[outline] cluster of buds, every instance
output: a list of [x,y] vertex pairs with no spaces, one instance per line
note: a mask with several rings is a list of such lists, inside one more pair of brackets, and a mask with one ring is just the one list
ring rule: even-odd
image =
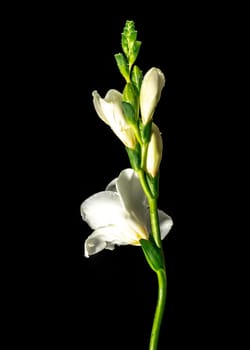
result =
[[137,31],[135,30],[133,21],[127,21],[121,36],[121,44],[123,52],[115,55],[116,62],[120,72],[125,79],[126,83],[122,93],[114,89],[109,90],[103,99],[96,90],[93,93],[93,101],[95,109],[98,115],[113,131],[126,147],[130,161],[132,167],[137,171],[141,169],[149,176],[153,178],[157,177],[162,156],[163,144],[161,134],[159,129],[153,121],[153,116],[157,105],[160,99],[162,90],[165,84],[165,77],[161,70],[155,67],[148,70],[144,76],[142,72],[135,63],[137,57],[141,46],[141,42],[137,40]]

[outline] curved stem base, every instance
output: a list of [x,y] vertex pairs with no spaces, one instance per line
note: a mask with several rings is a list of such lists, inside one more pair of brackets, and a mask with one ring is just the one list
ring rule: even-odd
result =
[[157,350],[158,348],[158,342],[161,324],[163,317],[165,307],[167,292],[167,278],[166,271],[162,269],[161,269],[156,272],[157,273],[158,283],[158,296],[157,303],[155,311],[153,323],[150,340],[149,349],[150,350]]

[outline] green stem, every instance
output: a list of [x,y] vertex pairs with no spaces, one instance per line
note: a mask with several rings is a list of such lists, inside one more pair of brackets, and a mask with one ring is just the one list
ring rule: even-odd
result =
[[142,141],[139,131],[138,126],[133,123],[131,124],[130,124],[135,134],[136,138],[140,145],[142,145]]
[[[139,177],[140,182],[144,192],[146,195],[148,199],[149,202],[151,198],[152,200],[152,194],[146,180],[144,171],[142,169],[138,169],[140,170],[137,170],[137,173]],[[150,206],[150,203],[149,204]]]
[[148,148],[148,144],[142,144],[141,149],[142,147],[141,156],[141,168],[144,169],[145,169],[146,165],[147,152]]
[[150,340],[149,350],[157,350],[160,330],[163,316],[165,307],[167,292],[167,278],[165,264],[164,254],[162,245],[158,213],[157,200],[156,198],[148,198],[150,210],[150,215],[152,234],[154,238],[155,242],[160,249],[160,252],[162,256],[163,264],[163,268],[156,271],[157,275],[158,283],[158,297],[153,323]]
[[156,272],[157,273],[158,283],[158,298],[154,316],[153,324],[151,334],[149,348],[149,350],[157,350],[161,323],[163,318],[166,300],[167,292],[167,278],[166,271],[162,269],[161,269]]
[[[158,281],[158,297],[154,317],[150,339],[149,350],[157,350],[158,346],[158,342],[162,320],[163,318],[166,300],[167,294],[167,277],[165,265],[165,260],[164,255],[161,238],[160,225],[159,220],[157,199],[152,193],[151,189],[149,187],[145,177],[145,172],[141,169],[137,171],[137,172],[143,189],[147,197],[149,206],[150,214],[150,218],[152,234],[155,242],[159,249],[159,254],[161,254],[163,264],[161,269],[153,270],[156,272]],[[153,192],[157,193],[158,191],[156,187]],[[157,182],[153,185],[158,187]]]
[[150,218],[151,224],[152,234],[154,238],[155,242],[159,248],[162,248],[161,234],[160,233],[159,219],[157,205],[157,199],[155,198],[150,198],[148,197],[149,206],[150,210]]

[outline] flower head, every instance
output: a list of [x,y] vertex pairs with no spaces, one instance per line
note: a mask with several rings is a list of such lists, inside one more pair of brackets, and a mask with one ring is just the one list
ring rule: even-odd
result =
[[[88,257],[105,249],[113,250],[116,245],[126,245],[130,244],[136,246],[140,245],[140,240],[149,238],[150,230],[150,224],[148,203],[139,181],[137,174],[133,169],[128,168],[122,171],[117,178],[110,182],[104,191],[94,194],[83,202],[80,207],[82,219],[95,231],[85,240],[85,256]],[[162,240],[167,235],[171,228],[173,223],[171,217],[162,211],[158,210]]]
[[147,154],[146,165],[147,172],[153,177],[157,175],[161,161],[162,157],[163,147],[163,143],[161,134],[159,129],[155,123],[152,123],[152,131],[150,141],[149,141]]
[[107,93],[104,99],[100,97],[97,91],[93,91],[92,96],[93,94],[93,101],[95,109],[98,115],[104,122],[110,126],[113,131],[122,142],[126,146],[134,150],[136,143],[136,138],[132,128],[129,124],[124,115],[122,107],[122,94],[118,91],[114,89],[110,89]]
[[152,118],[156,107],[160,99],[161,92],[165,84],[165,78],[163,73],[160,69],[153,67],[146,73],[142,81],[140,93],[140,107],[142,119],[144,125],[148,123]]

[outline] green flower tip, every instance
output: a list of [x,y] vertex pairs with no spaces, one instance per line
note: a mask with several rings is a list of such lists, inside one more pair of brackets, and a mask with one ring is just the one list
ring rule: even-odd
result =
[[132,20],[126,20],[124,28],[124,33],[129,33],[135,30],[135,22]]
[[121,35],[121,45],[124,53],[128,60],[130,68],[131,68],[135,61],[138,55],[140,49],[141,43],[140,41],[137,41],[137,30],[135,30],[135,25],[134,21],[130,20],[127,20],[124,27],[123,31]]

